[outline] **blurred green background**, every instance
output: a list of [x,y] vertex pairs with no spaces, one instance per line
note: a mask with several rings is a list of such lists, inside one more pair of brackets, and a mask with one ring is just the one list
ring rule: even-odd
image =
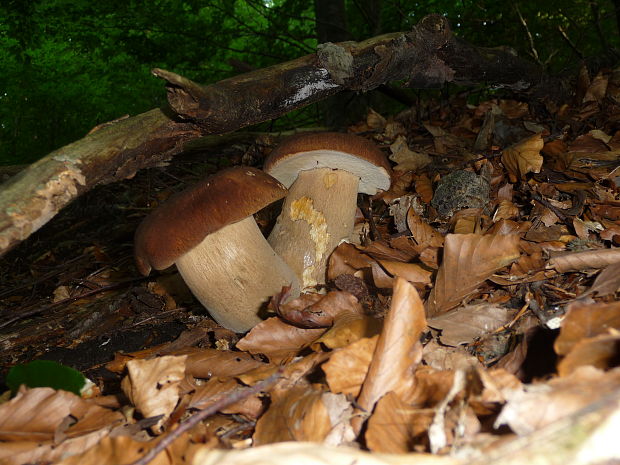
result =
[[[59,147],[82,137],[94,126],[126,114],[134,115],[165,104],[164,83],[149,73],[154,66],[168,69],[202,83],[210,83],[248,70],[260,68],[313,52],[317,44],[326,41],[361,40],[383,33],[410,30],[425,14],[438,13],[447,16],[456,34],[478,46],[508,46],[554,73],[573,72],[583,59],[612,62],[618,58],[620,0],[477,1],[437,0],[418,1],[396,0],[159,0],[148,1],[121,0],[4,0],[0,5],[0,165],[29,163]],[[315,106],[282,118],[269,126],[285,129],[297,126],[319,124],[320,112]]]

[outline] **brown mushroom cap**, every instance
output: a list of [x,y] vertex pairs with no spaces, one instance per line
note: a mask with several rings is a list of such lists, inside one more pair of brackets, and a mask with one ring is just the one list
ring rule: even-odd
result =
[[144,219],[137,229],[135,236],[134,252],[138,270],[144,275],[148,275],[151,268],[162,269],[169,267],[179,258],[196,246],[208,235],[230,224],[240,221],[285,196],[288,190],[275,179],[256,168],[244,167],[233,167],[206,178],[190,188],[174,195]]
[[372,142],[362,137],[350,134],[327,132],[299,134],[288,138],[275,148],[265,161],[264,170],[284,184],[288,189],[295,180],[299,172],[316,168],[328,168],[345,170],[360,178],[359,192],[374,195],[378,189],[385,190],[389,189],[391,180],[391,168],[388,160],[384,153]]

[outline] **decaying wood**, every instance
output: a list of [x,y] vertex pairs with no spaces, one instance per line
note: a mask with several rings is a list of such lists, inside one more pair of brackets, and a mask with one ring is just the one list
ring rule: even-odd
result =
[[230,132],[246,126],[278,117],[294,109],[316,102],[345,89],[367,91],[394,80],[404,80],[406,85],[418,88],[441,87],[445,82],[467,83],[484,81],[495,85],[522,90],[540,85],[542,75],[535,66],[500,49],[479,49],[453,37],[446,19],[438,15],[428,15],[411,32],[387,34],[361,42],[328,43],[320,45],[316,53],[274,66],[244,74],[204,87],[172,72],[156,69],[154,74],[167,80],[168,98],[174,117],[159,109],[104,125],[85,137],[51,153],[0,186],[0,256],[45,224],[73,199],[97,185],[125,179],[134,175],[140,169],[154,166],[185,150],[185,142],[210,134]]
[[100,129],[73,143],[54,151],[4,183],[0,191],[0,254],[7,251],[45,224],[73,199],[98,184],[113,182],[131,177],[141,168],[155,165],[181,151],[184,141],[197,137],[200,133],[196,127],[190,124],[176,122],[160,110],[156,109]]
[[411,32],[386,34],[360,42],[327,43],[319,45],[316,53],[270,67],[244,74],[209,85],[203,86],[170,71],[155,69],[153,73],[167,81],[168,100],[173,110],[182,118],[196,122],[209,132],[225,132],[278,117],[290,111],[324,99],[342,90],[368,91],[392,81],[404,80],[406,86],[417,88],[438,88],[449,82],[460,84],[488,82],[498,86],[524,90],[541,84],[543,76],[539,68],[501,48],[491,49],[475,47],[453,36],[446,18],[439,15],[429,15],[417,24]]

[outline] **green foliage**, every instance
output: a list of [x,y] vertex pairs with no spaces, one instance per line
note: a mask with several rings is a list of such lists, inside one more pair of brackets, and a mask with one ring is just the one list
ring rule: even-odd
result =
[[6,383],[14,396],[21,385],[25,385],[30,388],[39,387],[50,387],[54,389],[61,389],[79,395],[86,384],[87,380],[80,372],[76,370],[53,361],[41,360],[37,360],[24,364],[15,366],[10,369],[6,378]]
[[[165,103],[164,83],[150,75],[150,68],[163,67],[203,83],[213,82],[252,68],[257,69],[313,52],[316,46],[314,2],[306,0],[130,0],[4,0],[0,11],[0,164],[28,163],[57,148],[81,137],[94,126],[126,114],[134,115]],[[430,0],[414,2],[402,0],[339,0],[345,2],[349,35],[354,40],[361,40],[382,33],[411,29],[424,15],[434,12],[444,14],[449,18],[456,34],[477,45],[486,46],[506,45],[556,71],[573,64],[583,56],[595,56],[619,47],[616,19],[612,0],[566,0],[499,2],[492,0]],[[317,114],[313,108],[287,116],[277,123],[281,126],[312,124]]]

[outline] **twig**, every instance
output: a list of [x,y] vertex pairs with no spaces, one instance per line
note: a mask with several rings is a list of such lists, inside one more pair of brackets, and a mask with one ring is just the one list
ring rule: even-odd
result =
[[557,26],[559,32],[561,36],[565,41],[571,49],[579,58],[579,59],[583,59],[584,55],[571,40],[567,33],[561,25]]
[[517,4],[515,3],[513,6],[516,11],[520,21],[524,28],[527,36],[532,54],[537,63],[541,64],[539,56],[534,43],[533,37],[530,31],[527,23],[524,17],[523,17]]
[[18,320],[35,315],[60,306],[103,292],[118,289],[132,283],[143,281],[149,279],[148,277],[141,277],[137,278],[132,278],[113,284],[97,288],[79,295],[58,301],[42,307],[21,313],[0,323],[0,329],[5,327]]
[[281,375],[282,371],[281,367],[277,372],[264,380],[251,387],[233,390],[227,395],[203,410],[197,413],[184,422],[180,424],[178,428],[172,431],[156,445],[146,454],[141,458],[131,463],[130,465],[146,465],[184,433],[190,430],[205,419],[223,409],[233,404],[269,388]]

